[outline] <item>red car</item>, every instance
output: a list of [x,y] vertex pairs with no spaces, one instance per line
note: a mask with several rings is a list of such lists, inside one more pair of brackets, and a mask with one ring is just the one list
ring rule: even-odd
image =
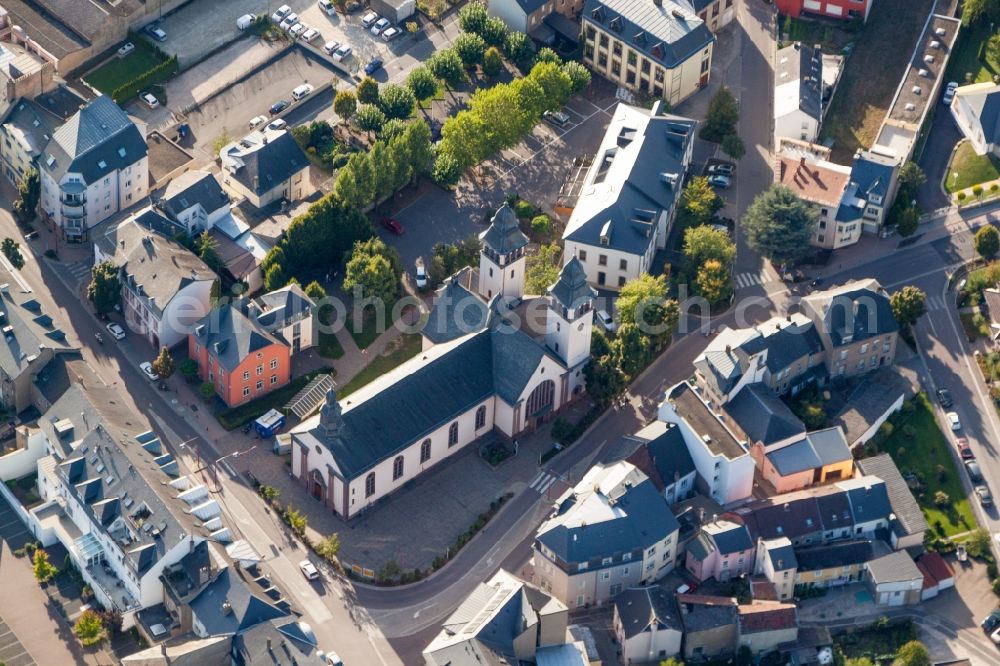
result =
[[390,217],[383,217],[380,222],[384,228],[396,235],[404,235],[404,228],[398,221]]
[[956,444],[961,458],[965,460],[972,459],[975,457],[969,446],[966,438],[956,438]]

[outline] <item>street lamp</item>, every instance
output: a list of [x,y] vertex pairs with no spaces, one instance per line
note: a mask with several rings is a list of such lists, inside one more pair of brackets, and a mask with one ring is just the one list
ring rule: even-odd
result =
[[211,469],[213,475],[215,479],[217,486],[212,492],[221,492],[221,485],[218,480],[218,473],[216,468],[219,463],[225,459],[230,457],[235,458],[248,453],[257,448],[257,443],[248,448],[240,451],[240,450],[222,456],[194,471],[195,475],[207,469]]

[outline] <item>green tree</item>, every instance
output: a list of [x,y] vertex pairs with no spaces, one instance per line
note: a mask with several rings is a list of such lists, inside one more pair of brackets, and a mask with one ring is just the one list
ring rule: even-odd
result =
[[551,47],[543,47],[537,51],[535,58],[535,63],[548,62],[560,66],[564,63],[562,59]]
[[923,291],[909,284],[891,295],[890,303],[894,316],[901,327],[908,327],[915,323],[926,311],[926,297]]
[[660,662],[659,666],[685,666],[684,662],[676,657],[671,657],[667,659]]
[[112,261],[104,261],[91,268],[91,280],[88,286],[88,297],[93,304],[96,311],[100,314],[106,314],[110,312],[119,304],[121,285],[119,277],[119,269]]
[[435,77],[443,82],[450,89],[460,86],[465,80],[465,74],[462,60],[453,48],[438,50],[426,61],[426,65]]
[[562,66],[563,71],[570,77],[572,94],[577,94],[589,87],[591,80],[591,75],[589,70],[583,65],[576,61],[567,61]]
[[595,402],[602,406],[607,406],[624,393],[627,386],[627,380],[620,366],[620,362],[605,335],[600,331],[595,329],[593,333],[590,360],[584,368],[584,373],[587,391]]
[[684,235],[683,253],[687,263],[691,266],[699,266],[709,260],[713,260],[726,267],[735,259],[736,249],[728,234],[707,225],[686,228]]
[[170,352],[166,346],[162,346],[160,352],[151,364],[152,370],[164,380],[168,379],[174,374],[175,368],[175,362]]
[[357,107],[357,98],[354,93],[348,90],[342,90],[337,92],[333,102],[333,110],[343,122],[347,122],[355,114]]
[[919,218],[920,212],[918,208],[914,206],[909,206],[907,202],[897,198],[897,200],[890,210],[889,218],[889,222],[895,225],[897,231],[901,236],[906,237],[910,236],[916,232],[919,226]]
[[563,252],[558,244],[554,242],[547,245],[540,246],[537,254],[531,255],[526,259],[525,276],[525,293],[533,295],[544,295],[548,288],[558,280],[560,268],[559,261]]
[[478,34],[469,32],[465,32],[456,37],[452,44],[452,47],[458,55],[466,68],[472,68],[483,62],[484,54],[487,47],[485,40]]
[[93,610],[87,609],[79,617],[73,628],[73,632],[80,640],[84,646],[93,646],[101,643],[108,638],[108,633],[99,614]]
[[706,225],[715,213],[723,207],[724,203],[709,183],[707,177],[699,176],[691,179],[682,191],[680,212],[685,225]]
[[737,123],[739,119],[739,108],[736,99],[728,88],[722,87],[710,101],[705,121],[699,133],[700,138],[714,142],[720,142],[727,136],[735,133]]
[[444,187],[451,187],[457,184],[464,170],[464,166],[449,152],[445,151],[440,151],[437,155],[434,161],[432,175],[433,180]]
[[1000,20],[1000,0],[966,0],[963,4],[962,19],[963,24],[967,26],[975,23],[988,21],[993,22]]
[[362,298],[374,298],[385,304],[393,303],[398,292],[399,276],[386,253],[372,251],[372,246],[359,242],[355,247],[345,269],[344,288],[347,292],[359,292]]
[[24,265],[24,259],[20,251],[20,245],[10,237],[5,237],[0,245],[0,250],[3,254],[10,262],[15,269],[21,269]]
[[411,70],[407,77],[406,82],[407,87],[411,90],[416,100],[421,104],[433,97],[437,91],[438,83],[436,78],[429,68],[424,65],[421,65]]
[[318,281],[314,280],[308,284],[304,290],[305,294],[314,301],[320,301],[327,297],[327,293],[323,286]]
[[992,259],[1000,250],[1000,234],[995,227],[991,225],[987,225],[980,228],[976,233],[974,237],[974,245],[977,252],[985,259]]
[[534,57],[534,45],[524,32],[512,31],[506,36],[504,43],[504,48],[508,58],[512,62],[523,72],[529,68]]
[[379,98],[379,106],[387,118],[392,119],[407,119],[412,113],[416,103],[415,97],[412,91],[407,87],[396,84],[388,84],[381,90]]
[[360,129],[368,133],[370,139],[372,134],[379,131],[386,121],[386,117],[382,110],[373,104],[362,104],[357,110],[355,117],[355,121]]
[[792,264],[811,252],[810,244],[818,218],[818,210],[797,197],[787,186],[773,184],[769,189],[757,196],[745,213],[742,223],[750,247],[767,258],[773,263],[785,265]]
[[[410,178],[415,182],[416,178],[428,172],[432,165],[433,153],[430,128],[424,121],[417,121],[408,123],[407,127],[399,141],[399,145],[404,146],[410,167]],[[393,142],[394,150],[397,144]]]
[[378,135],[378,139],[388,144],[403,134],[409,122],[399,118],[393,118],[386,121]]
[[911,161],[908,161],[901,167],[898,178],[900,188],[907,193],[907,198],[912,198],[923,184],[926,182],[926,175],[919,165]]
[[217,251],[218,243],[207,231],[204,231],[197,236],[194,242],[194,251],[205,264],[215,272],[219,272],[224,265]]
[[199,392],[203,400],[207,402],[215,395],[215,387],[213,383],[209,381],[203,381],[199,388]]
[[54,577],[58,573],[58,569],[50,563],[47,552],[39,548],[35,550],[33,562],[33,573],[37,582],[42,583],[46,583]]
[[489,17],[483,27],[481,35],[488,46],[502,46],[508,33],[507,25],[498,17]]
[[35,219],[40,196],[40,183],[38,171],[33,168],[29,168],[20,181],[18,188],[18,199],[14,202],[13,211],[19,220],[23,222],[30,222]]
[[903,645],[897,650],[896,657],[892,663],[892,666],[931,666],[931,661],[926,647],[919,640],[913,640]]
[[469,3],[460,9],[458,14],[459,26],[463,32],[476,34],[481,36],[489,17],[487,6],[481,2],[476,1]]
[[728,300],[732,294],[732,287],[731,278],[728,267],[715,259],[708,259],[699,267],[696,282],[698,293],[711,303],[716,304]]
[[966,542],[966,546],[968,554],[973,557],[984,557],[991,554],[991,545],[989,532],[983,529],[977,529],[971,533]]
[[301,538],[305,533],[307,525],[307,518],[300,510],[290,505],[285,508],[283,515],[285,520],[294,533]]
[[484,75],[490,78],[495,78],[500,72],[502,68],[502,55],[498,48],[490,46],[485,52],[483,58],[483,71]]
[[619,359],[621,371],[629,378],[633,378],[649,365],[652,359],[651,339],[642,333],[639,327],[630,323],[624,323],[619,326],[615,339],[612,343],[612,347],[615,351],[615,357]]
[[377,104],[379,99],[380,92],[378,83],[370,77],[365,77],[358,85],[356,89],[356,95],[357,101],[361,104]]
[[264,288],[268,291],[272,291],[284,287],[288,282],[288,276],[284,269],[283,265],[275,264],[265,270],[264,279]]
[[550,62],[539,62],[530,70],[529,77],[535,81],[543,88],[546,104],[546,110],[555,111],[561,108],[569,97],[572,89],[572,82],[568,74],[557,64]]
[[371,165],[365,153],[353,153],[338,174],[334,187],[334,191],[338,199],[350,207],[363,210],[374,201],[375,193],[372,181],[374,177],[371,171]]
[[725,136],[721,142],[721,147],[723,151],[733,159],[738,160],[742,158],[746,152],[744,144],[741,138],[736,133],[732,133]]
[[315,552],[321,557],[330,562],[334,562],[340,550],[341,544],[338,533],[331,533],[330,535],[320,540],[315,546]]
[[430,281],[434,284],[438,284],[462,268],[478,264],[480,248],[480,242],[477,236],[473,235],[464,240],[454,244],[436,243],[433,248],[431,264],[428,270]]
[[864,656],[860,657],[849,658],[844,662],[844,666],[875,666],[870,658]]
[[619,321],[623,324],[634,324],[646,335],[650,337],[654,347],[658,349],[667,341],[676,329],[679,318],[679,309],[676,302],[668,298],[668,288],[665,276],[661,275],[654,277],[648,274],[644,274],[637,278],[627,281],[620,291],[616,304],[619,316]]

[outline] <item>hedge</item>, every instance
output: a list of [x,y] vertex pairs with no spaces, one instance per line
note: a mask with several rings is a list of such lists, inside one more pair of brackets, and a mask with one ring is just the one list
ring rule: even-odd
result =
[[168,79],[178,71],[179,67],[177,56],[175,55],[156,66],[148,70],[134,79],[121,85],[112,92],[111,97],[116,103],[120,104],[134,97],[147,87],[160,83]]

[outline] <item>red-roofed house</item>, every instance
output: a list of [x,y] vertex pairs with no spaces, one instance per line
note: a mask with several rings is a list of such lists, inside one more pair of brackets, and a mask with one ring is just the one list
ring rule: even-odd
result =
[[937,552],[928,552],[921,556],[916,562],[917,567],[924,576],[921,600],[925,600],[935,597],[943,590],[954,587],[954,573],[950,565]]
[[748,647],[756,654],[771,651],[781,644],[796,641],[798,636],[798,625],[797,610],[795,604],[765,601],[755,601],[752,603],[739,606],[739,643]]

